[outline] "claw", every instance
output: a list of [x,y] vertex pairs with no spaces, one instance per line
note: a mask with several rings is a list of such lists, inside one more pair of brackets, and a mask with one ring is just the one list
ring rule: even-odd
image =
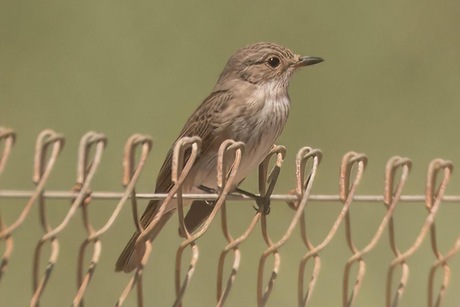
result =
[[[237,188],[232,192],[235,192],[239,194],[247,196],[255,200],[257,206],[253,206],[254,209],[258,212],[260,211],[267,215],[270,213],[270,198],[254,194],[250,192],[243,190],[239,188]],[[215,190],[206,186],[202,185],[201,184],[198,188],[206,193],[215,194],[219,193]]]
[[[243,194],[252,197],[255,201],[257,205],[252,207],[258,212],[261,212],[266,215],[268,215],[270,212],[270,198],[268,197],[257,195],[244,191],[243,192],[247,194]],[[243,191],[238,189],[240,193],[241,191]],[[247,195],[250,194],[252,195]]]
[[252,207],[258,212],[262,211],[261,212],[266,215],[270,213],[270,198],[268,197],[257,195],[239,188],[236,188],[235,191],[236,192],[254,199],[257,205]]

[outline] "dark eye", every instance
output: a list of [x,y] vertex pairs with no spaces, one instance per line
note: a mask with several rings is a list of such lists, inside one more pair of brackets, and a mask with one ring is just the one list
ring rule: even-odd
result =
[[280,59],[277,57],[270,57],[268,60],[268,64],[273,68],[275,68],[279,66],[280,64]]

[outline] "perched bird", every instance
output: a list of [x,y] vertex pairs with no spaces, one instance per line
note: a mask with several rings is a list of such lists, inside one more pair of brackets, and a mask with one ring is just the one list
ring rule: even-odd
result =
[[[177,140],[183,137],[199,136],[202,140],[201,151],[190,172],[183,186],[183,193],[206,193],[206,190],[217,190],[217,174],[216,169],[218,149],[224,140],[231,139],[245,143],[245,148],[239,169],[234,182],[239,183],[262,162],[271,149],[286,123],[290,106],[290,99],[288,93],[288,84],[293,74],[298,68],[323,62],[323,58],[298,55],[286,48],[273,43],[259,42],[245,47],[235,52],[230,58],[210,94],[188,119]],[[137,266],[145,251],[134,246],[139,234],[135,232],[120,256],[116,264],[116,271],[130,272]],[[185,219],[187,230],[192,232],[206,219],[213,207],[204,201],[197,200],[192,203]],[[172,145],[158,175],[155,193],[167,193],[173,186],[171,178],[171,165],[174,144]],[[148,236],[149,240],[153,240],[177,208],[176,200],[171,200],[160,220]],[[152,199],[141,217],[141,223],[144,228],[153,220],[162,202]]]

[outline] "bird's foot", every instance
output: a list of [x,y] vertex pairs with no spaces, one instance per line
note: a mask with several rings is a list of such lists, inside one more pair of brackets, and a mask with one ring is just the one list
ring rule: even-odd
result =
[[[253,206],[253,207],[257,212],[261,212],[267,215],[268,214],[270,213],[270,197],[262,196],[243,190],[239,188],[236,188],[233,192],[232,194],[238,194],[242,195],[247,196],[255,200],[257,206]],[[202,185],[201,184],[198,188],[203,191],[210,194],[218,194],[218,193],[215,189]],[[206,202],[206,203],[210,204],[212,203],[207,201]],[[213,202],[212,202],[213,205],[215,203]]]
[[[206,193],[211,194],[218,194],[218,191],[212,188],[203,185],[199,185],[198,188]],[[205,201],[206,204],[211,205],[213,206],[215,203],[215,201]]]
[[263,196],[259,195],[243,190],[239,188],[235,188],[234,192],[247,196],[254,199],[256,202],[257,206],[253,206],[253,207],[257,212],[261,212],[267,215],[268,214],[270,213],[270,197]]

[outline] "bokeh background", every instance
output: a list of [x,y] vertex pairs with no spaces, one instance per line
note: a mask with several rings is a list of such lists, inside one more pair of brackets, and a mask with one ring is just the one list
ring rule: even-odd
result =
[[[121,161],[124,142],[132,134],[138,132],[152,135],[155,142],[153,153],[138,186],[140,192],[152,192],[156,174],[169,147],[188,116],[209,92],[226,61],[233,51],[251,42],[274,41],[299,53],[324,57],[327,62],[298,72],[290,85],[292,109],[289,121],[279,142],[288,148],[288,154],[276,192],[285,193],[294,186],[294,159],[297,149],[306,145],[323,149],[324,157],[313,193],[338,193],[338,171],[342,155],[351,149],[369,155],[369,164],[358,194],[382,194],[385,162],[393,155],[410,156],[414,164],[405,194],[423,194],[428,162],[439,156],[460,163],[460,149],[457,142],[460,108],[460,18],[460,2],[455,0],[359,1],[181,1],[14,1],[0,0],[0,125],[13,128],[19,134],[12,156],[0,181],[0,189],[32,189],[33,148],[36,136],[47,127],[66,135],[66,144],[47,187],[51,190],[69,190],[75,183],[77,148],[80,137],[90,129],[105,133],[109,139],[102,164],[93,184],[93,190],[121,191]],[[133,229],[130,210],[127,205],[117,222],[102,239],[102,255],[86,297],[86,306],[113,306],[130,276],[113,272],[114,262]],[[28,304],[31,294],[32,257],[35,244],[42,234],[36,209],[15,233],[15,247],[11,262],[0,286],[0,306],[23,306]],[[178,243],[177,222],[174,218],[158,239],[144,281],[146,306],[170,306],[174,299],[174,256]],[[80,216],[76,215],[60,237],[61,247],[58,262],[41,301],[43,306],[68,306],[76,292],[76,263],[78,248],[85,235]],[[198,266],[184,300],[185,306],[211,306],[215,304],[217,258],[225,243],[217,222],[199,242],[200,256]],[[342,297],[341,287],[344,265],[350,254],[345,243],[343,224],[334,240],[322,253],[324,265],[310,306],[340,306]],[[256,302],[256,271],[259,258],[265,246],[257,229],[242,247],[241,269],[228,300],[227,306],[253,306]],[[387,266],[392,258],[386,232],[378,245],[366,258],[368,271],[355,306],[383,306]],[[296,282],[299,259],[306,251],[297,233],[281,250],[281,271],[267,306],[296,306]],[[410,261],[411,275],[401,306],[426,306],[429,267],[435,259],[426,240]],[[395,213],[399,243],[403,250],[412,244],[426,215],[424,205],[420,204],[400,204]],[[352,207],[353,229],[357,246],[365,246],[384,213],[384,205],[356,203]],[[340,209],[340,204],[313,203],[308,212],[308,227],[316,243],[323,239]],[[460,205],[442,204],[437,220],[441,248],[448,250],[459,234]],[[275,203],[268,219],[275,238],[283,232],[293,214],[283,203]],[[451,261],[452,281],[444,306],[459,306],[460,268],[458,256]],[[254,213],[250,205],[235,204],[231,210],[235,233],[243,229]],[[95,225],[103,225],[117,202],[97,201],[90,210]],[[26,200],[0,199],[2,218],[13,222]],[[53,225],[59,223],[68,209],[69,201],[48,201]],[[446,193],[459,194],[460,177],[455,173]],[[131,295],[125,306],[136,306],[135,296]],[[255,190],[255,180],[248,180],[245,187]]]

